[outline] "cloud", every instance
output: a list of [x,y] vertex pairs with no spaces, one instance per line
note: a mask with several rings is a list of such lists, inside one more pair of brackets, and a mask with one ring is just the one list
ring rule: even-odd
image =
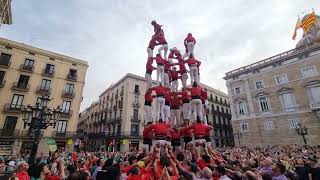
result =
[[87,60],[90,65],[87,73],[86,84],[84,91],[84,101],[81,108],[89,106],[91,102],[97,99],[98,95],[112,83],[116,81],[128,72],[134,73],[143,76],[146,58],[146,48],[153,30],[150,24],[151,20],[155,19],[163,25],[170,48],[175,46],[183,50],[183,39],[188,32],[192,32],[197,40],[195,51],[197,58],[203,62],[201,69],[201,80],[211,86],[226,92],[225,82],[222,78],[226,72],[268,57],[294,47],[296,42],[291,40],[291,35],[298,13],[309,9],[318,7],[318,1],[292,1],[288,0],[258,1],[246,1],[242,0],[220,1],[202,0],[204,1],[181,0],[173,1],[169,0],[157,1],[142,0],[138,1],[120,0],[92,0],[44,1],[30,0],[18,2],[13,1],[13,16],[14,24],[10,26],[2,26],[0,33],[3,37],[82,59]]

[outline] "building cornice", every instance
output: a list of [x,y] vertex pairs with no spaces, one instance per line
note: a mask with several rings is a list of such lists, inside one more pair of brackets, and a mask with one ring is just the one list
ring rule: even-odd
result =
[[227,79],[237,78],[241,75],[246,74],[257,72],[261,71],[259,70],[261,69],[272,65],[276,65],[280,64],[280,65],[284,62],[292,59],[298,57],[300,57],[305,54],[316,51],[320,50],[320,43],[316,43],[307,47],[299,49],[292,49],[276,55],[268,58],[240,68],[230,71],[226,73],[224,78],[222,79],[229,80]]
[[37,54],[49,57],[49,58],[54,59],[60,60],[72,63],[73,64],[78,64],[83,66],[87,68],[89,67],[88,62],[83,60],[78,59],[68,56],[53,52],[35,47],[22,43],[21,43],[3,38],[0,38],[0,45],[3,45],[8,48],[13,48],[29,52],[30,53]]

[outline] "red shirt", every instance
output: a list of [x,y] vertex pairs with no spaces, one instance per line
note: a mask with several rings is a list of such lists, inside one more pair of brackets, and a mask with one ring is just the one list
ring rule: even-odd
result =
[[179,75],[178,71],[176,71],[172,70],[172,72],[171,70],[169,75],[171,79],[172,77],[172,80],[177,80]]
[[173,94],[169,91],[167,90],[164,94],[165,101],[167,101],[171,102],[172,100],[172,96]]
[[191,96],[197,96],[201,97],[201,94],[202,88],[198,86],[196,87],[192,87],[187,89],[190,90],[191,94]]
[[150,129],[151,125],[149,125],[145,127],[143,131],[143,138],[146,139],[152,139],[153,137],[153,132],[151,128]]
[[152,66],[153,60],[148,60],[146,66],[147,73],[148,72],[150,72],[151,75],[152,71],[156,69],[156,68]]
[[156,56],[155,59],[157,64],[160,65],[165,65],[166,61],[165,59],[164,59],[160,56]]
[[194,42],[195,45],[196,41],[195,39],[192,35],[190,36],[188,35],[185,39],[185,41],[184,39],[185,44],[189,42]]
[[206,163],[203,159],[199,159],[197,162],[198,165],[201,170],[202,170],[206,167],[208,167],[208,163]]
[[180,135],[184,137],[192,137],[192,129],[188,128],[189,127],[185,127],[180,130]]
[[190,58],[184,62],[186,63],[190,66],[195,65],[197,65],[199,61],[194,58]]
[[202,136],[206,135],[207,128],[208,129],[210,129],[209,126],[207,126],[201,123],[197,123],[193,125],[189,128],[192,128],[193,130],[194,135],[197,136]]
[[16,177],[20,180],[30,180],[30,177],[27,172],[21,171],[20,171],[16,173]]
[[169,71],[172,65],[168,62],[170,61],[166,61],[166,63],[164,65],[164,69],[165,71]]
[[180,92],[177,94],[181,95],[181,99],[184,100],[189,100],[190,98],[187,90],[185,90]]
[[170,132],[171,139],[173,140],[180,139],[180,134],[179,130],[173,130],[173,128]]
[[152,38],[149,42],[148,48],[152,49],[152,51],[157,44],[157,42]]
[[162,86],[159,86],[152,88],[153,91],[154,89],[157,95],[162,95],[163,97],[166,91],[167,91],[166,87]]
[[150,94],[152,93],[145,93],[145,101],[152,102],[153,101],[153,97],[155,97]]
[[167,44],[167,42],[164,36],[164,34],[160,34],[155,37],[155,38],[159,45],[160,44]]
[[201,100],[204,101],[207,99],[207,92],[204,90],[202,90],[201,93]]
[[168,124],[163,123],[159,123],[157,124],[152,124],[150,128],[154,130],[154,134],[157,135],[167,136],[166,135],[170,127],[170,125]]
[[140,175],[132,175],[132,174],[128,176],[127,179],[128,180],[141,180],[141,179]]
[[[45,175],[45,180],[60,180],[61,179],[60,176],[56,176],[48,175],[46,177]],[[19,180],[20,180],[20,179],[19,178]]]
[[179,97],[175,96],[173,96],[175,97],[171,99],[171,107],[174,108],[179,108],[181,104],[181,99]]
[[161,26],[162,27],[163,26],[157,23],[153,23],[155,24],[151,24],[153,25],[155,34],[159,34],[162,30]]
[[187,70],[185,66],[185,63],[182,61],[178,63],[179,65],[179,72],[181,75],[186,72],[187,72]]

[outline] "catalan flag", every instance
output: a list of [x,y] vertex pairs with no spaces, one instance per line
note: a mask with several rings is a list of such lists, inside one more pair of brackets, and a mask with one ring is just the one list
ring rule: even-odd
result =
[[313,10],[313,12],[309,14],[307,18],[305,18],[305,19],[301,24],[301,28],[305,31],[303,32],[308,32],[311,26],[316,22],[317,18],[315,13]]
[[294,33],[292,37],[293,40],[295,40],[297,34],[297,30],[301,27],[301,21],[299,16],[298,19],[296,23],[295,30],[294,28]]

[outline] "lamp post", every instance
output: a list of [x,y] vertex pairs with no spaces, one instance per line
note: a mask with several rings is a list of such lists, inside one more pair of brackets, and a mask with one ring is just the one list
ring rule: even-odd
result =
[[303,125],[300,123],[298,123],[296,129],[298,135],[301,135],[304,141],[304,144],[307,145],[307,144],[306,140],[305,135],[308,135],[308,128]]
[[33,141],[32,149],[28,163],[33,163],[36,156],[39,143],[39,142],[41,138],[41,131],[46,129],[47,127],[52,126],[55,128],[56,122],[59,120],[60,116],[61,110],[59,106],[55,109],[50,109],[47,105],[50,100],[53,100],[48,96],[42,96],[38,101],[35,106],[31,106],[30,104],[24,109],[22,111],[23,119],[24,123],[24,127],[25,129],[28,125],[29,127],[29,132],[28,130],[29,136],[30,136],[34,138],[34,143]]
[[240,132],[235,132],[237,133],[233,133],[234,137],[238,139],[238,142],[240,148],[240,138],[242,138],[242,133]]

